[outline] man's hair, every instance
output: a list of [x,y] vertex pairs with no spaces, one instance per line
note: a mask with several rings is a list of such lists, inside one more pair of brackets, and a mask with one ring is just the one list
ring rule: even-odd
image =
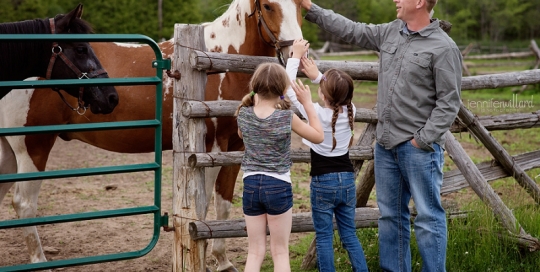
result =
[[437,4],[437,0],[426,0],[426,7],[428,12],[431,12],[436,4]]

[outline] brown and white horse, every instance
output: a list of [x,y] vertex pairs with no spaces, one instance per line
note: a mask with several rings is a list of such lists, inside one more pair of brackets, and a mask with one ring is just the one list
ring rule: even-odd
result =
[[[208,51],[236,54],[263,56],[276,56],[275,43],[302,38],[300,0],[234,0],[225,13],[211,23],[204,24],[205,43]],[[109,115],[96,115],[87,112],[83,117],[73,113],[51,90],[42,89],[19,91],[14,95],[0,101],[0,116],[8,114],[22,117],[15,120],[0,119],[0,127],[9,127],[118,121],[146,119],[154,119],[155,91],[154,86],[125,86],[117,88],[120,102],[113,113]],[[50,151],[57,137],[68,141],[75,139],[109,151],[128,153],[153,152],[154,134],[151,128],[126,131],[69,132],[58,134],[0,137],[0,174],[23,172],[44,171]],[[113,43],[92,43],[94,50],[111,77],[138,77],[154,75],[156,71],[150,66],[155,54],[148,46]],[[218,220],[228,218],[239,166],[206,168],[206,188],[210,199],[213,186],[215,189],[215,207]],[[240,100],[248,91],[248,82],[251,75],[242,73],[209,74],[206,89],[206,100]],[[207,119],[206,151],[235,151],[243,149],[243,143],[237,134],[236,120],[232,117]],[[16,183],[14,195],[13,205],[20,218],[35,217],[37,209],[37,202],[41,181]],[[172,149],[172,120],[173,102],[172,79],[164,77],[163,123],[163,150]],[[46,261],[37,232],[36,227],[25,227],[24,233],[31,257],[32,262]],[[219,271],[237,271],[225,255],[225,244],[223,239],[217,239],[213,241],[212,253],[217,258]],[[173,55],[173,39],[159,44],[165,59]],[[0,184],[0,202],[13,184]],[[288,48],[283,48],[283,55],[288,56]],[[39,101],[50,101],[49,105],[44,105]]]

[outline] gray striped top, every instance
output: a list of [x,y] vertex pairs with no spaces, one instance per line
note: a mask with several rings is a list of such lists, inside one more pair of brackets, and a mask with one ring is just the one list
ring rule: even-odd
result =
[[258,117],[254,112],[252,107],[242,107],[239,112],[237,119],[238,126],[242,134],[245,147],[245,152],[242,160],[241,169],[245,172],[257,172],[255,171],[278,173],[282,174],[288,172],[292,164],[290,157],[290,153],[293,111],[289,110],[280,110],[276,109],[271,115],[263,119]]

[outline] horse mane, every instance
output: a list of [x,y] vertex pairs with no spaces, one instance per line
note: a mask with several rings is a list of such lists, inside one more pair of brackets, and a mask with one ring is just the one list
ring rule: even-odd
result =
[[[17,22],[3,23],[0,24],[0,34],[50,34],[50,29],[49,24],[48,19],[38,19],[21,21]],[[86,21],[82,19],[78,18],[74,18],[69,26],[68,31],[69,33],[82,34],[90,34],[94,33],[92,26]],[[62,19],[65,15],[62,14],[55,17],[55,21]]]
[[32,20],[27,20],[18,22],[2,23],[0,25],[0,34],[45,34],[50,33],[50,29],[43,19],[36,19]]
[[[42,58],[44,52],[50,52],[51,42],[41,41],[34,41],[30,42],[0,42],[0,52],[4,52],[0,57],[0,80],[14,79],[24,79],[20,75],[24,70],[28,74],[35,74],[30,70],[43,70],[47,67],[29,67],[19,61],[22,59],[35,59]],[[51,32],[48,18],[44,19],[37,19],[6,23],[0,23],[0,34],[50,34]],[[93,32],[91,25],[87,22],[79,18],[73,18],[68,26],[63,29],[62,33],[88,34]],[[55,17],[56,22],[66,16],[62,14]]]

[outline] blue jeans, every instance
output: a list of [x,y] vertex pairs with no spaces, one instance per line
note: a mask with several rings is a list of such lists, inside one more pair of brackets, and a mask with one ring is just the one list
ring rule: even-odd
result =
[[248,176],[243,180],[244,184],[243,195],[243,209],[245,215],[252,216],[256,216],[264,214],[277,215],[287,212],[293,205],[293,196],[291,183],[269,176],[259,174]]
[[387,150],[377,143],[374,152],[377,201],[381,215],[378,221],[380,265],[383,271],[411,271],[410,232],[410,214],[408,206],[412,196],[418,214],[414,221],[414,229],[419,251],[423,261],[422,266],[422,271],[445,271],[447,236],[447,229],[445,212],[441,204],[440,194],[443,178],[442,168],[444,161],[443,149],[437,144],[432,144],[436,152],[430,152],[414,147],[409,140],[391,149]]
[[333,224],[332,220],[334,215],[336,220],[337,227],[342,244],[347,251],[352,265],[353,271],[368,271],[366,261],[362,247],[356,235],[355,219],[355,210],[356,202],[354,176],[354,172],[342,172],[338,173],[331,173],[312,177],[311,187],[311,195],[312,217],[316,234],[316,238],[317,260],[319,271],[324,272],[328,271],[335,272],[333,248]]

